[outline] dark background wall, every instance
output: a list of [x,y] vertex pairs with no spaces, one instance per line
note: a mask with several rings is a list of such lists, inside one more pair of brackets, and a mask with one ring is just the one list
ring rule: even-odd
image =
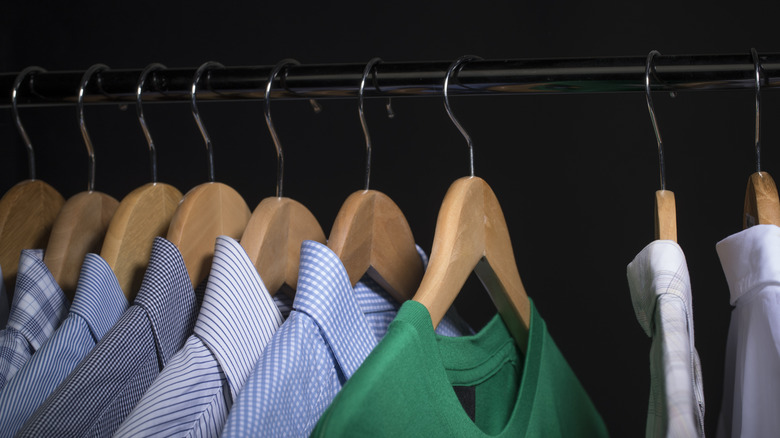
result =
[[[465,53],[490,58],[516,58],[644,55],[653,48],[669,54],[777,51],[775,2],[719,11],[712,3],[542,2],[357,2],[335,6],[326,2],[6,2],[0,15],[0,71],[13,72],[35,63],[51,70],[82,70],[99,61],[115,68],[140,68],[155,60],[171,67],[194,67],[209,59],[229,65],[270,65],[287,56],[308,63],[366,62],[376,55],[389,61],[454,59]],[[648,354],[650,342],[636,322],[625,277],[625,266],[653,238],[652,199],[658,184],[655,142],[642,94],[468,97],[454,99],[454,109],[475,140],[477,173],[489,182],[501,200],[509,226],[520,273],[555,339],[596,404],[614,436],[642,436],[644,428],[649,384]],[[724,349],[729,317],[728,289],[713,245],[740,229],[745,183],[754,168],[752,92],[681,92],[675,100],[658,93],[654,102],[666,144],[668,185],[677,195],[679,241],[686,253],[693,286],[697,346],[703,363],[708,433],[713,433],[720,407]],[[395,120],[386,119],[382,101],[370,100],[366,105],[375,148],[372,187],[390,195],[406,214],[419,245],[430,250],[438,208],[450,182],[468,172],[465,143],[446,117],[440,98],[395,99]],[[343,200],[362,185],[364,146],[355,100],[322,101],[323,112],[315,116],[306,102],[275,102],[273,115],[286,152],[286,193],[309,207],[328,231]],[[273,147],[262,117],[262,102],[224,103],[201,103],[200,110],[216,147],[216,178],[238,189],[252,209],[262,198],[274,195],[275,167]],[[97,188],[119,198],[148,180],[146,147],[132,107],[88,106],[87,121],[97,153]],[[74,108],[24,108],[21,114],[38,152],[39,176],[68,197],[86,188],[86,158]],[[186,104],[148,105],[146,117],[159,148],[159,179],[186,191],[207,178],[203,144]],[[25,155],[8,110],[0,118],[0,193],[26,177]],[[764,167],[771,172],[778,167],[780,100],[775,90],[764,92]],[[462,302],[460,311],[477,323],[494,311],[485,293],[473,286],[462,298],[484,304],[484,310]]]

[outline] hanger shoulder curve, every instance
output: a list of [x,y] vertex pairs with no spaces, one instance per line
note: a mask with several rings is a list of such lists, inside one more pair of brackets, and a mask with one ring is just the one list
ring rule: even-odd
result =
[[62,195],[55,189],[44,181],[38,180],[26,180],[18,183],[5,193],[0,200],[0,266],[3,272],[3,279],[9,292],[13,292],[21,249],[46,248],[53,225],[65,201]]
[[93,191],[78,193],[65,202],[53,226],[51,234],[44,256],[44,262],[51,272],[55,280],[71,301],[75,292],[82,263],[86,254],[90,252],[99,252],[111,219],[118,206],[119,202],[112,197],[104,193]]
[[239,241],[250,217],[250,211],[241,195],[232,188],[224,184],[213,182],[199,185],[190,190],[184,197],[175,212],[166,236],[180,251],[194,288],[207,278],[213,257],[216,237],[226,235]]
[[668,190],[659,190],[655,192],[654,222],[655,226],[655,240],[668,240],[677,241],[677,232],[676,209],[675,196],[673,192]]
[[183,197],[180,191],[171,185],[160,183],[148,183],[130,192],[120,203],[109,224],[100,254],[113,270],[120,286],[129,302],[132,302],[140,286],[151,251],[155,236],[165,236],[176,208]]
[[416,249],[414,238],[409,225],[400,209],[387,195],[375,190],[355,192],[347,198],[338,213],[328,240],[328,246],[340,258],[346,269],[353,287],[366,272],[400,303],[412,298],[423,276],[423,263]]
[[502,318],[520,347],[524,350],[530,325],[530,303],[518,272],[505,219],[497,198],[485,181],[477,177],[465,177],[454,182],[446,194],[438,216],[431,255],[427,269],[414,299],[424,305],[429,311],[435,328],[452,304],[471,273],[475,271],[487,289]]
[[780,201],[778,197],[778,190],[772,177],[766,172],[755,172],[749,178],[745,199],[743,221],[743,229],[759,224],[772,224],[780,226]]
[[284,285],[292,291],[296,289],[297,283],[301,244],[306,240],[313,240],[324,244],[326,240],[323,230],[316,218],[304,205],[290,198],[268,197],[260,202],[251,216],[241,239],[241,244],[260,275],[270,294],[273,295]]

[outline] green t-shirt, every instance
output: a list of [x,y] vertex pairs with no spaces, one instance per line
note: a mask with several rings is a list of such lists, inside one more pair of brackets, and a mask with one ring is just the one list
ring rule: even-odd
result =
[[402,306],[384,338],[345,385],[318,422],[312,436],[341,437],[345,436],[376,437],[440,436],[449,437],[509,436],[514,437],[605,437],[609,434],[599,414],[547,331],[545,323],[531,302],[531,320],[527,354],[523,356],[500,317],[496,315],[477,335],[455,338],[436,335],[427,308],[415,301],[407,301]]

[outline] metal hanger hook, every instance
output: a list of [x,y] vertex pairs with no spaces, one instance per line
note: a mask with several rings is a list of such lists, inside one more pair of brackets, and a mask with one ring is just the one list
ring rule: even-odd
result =
[[[366,162],[365,185],[365,191],[369,190],[370,174],[371,170],[372,148],[371,140],[364,112],[364,100],[363,100],[365,84],[367,78],[379,63],[383,62],[381,58],[375,57],[370,60],[364,69],[359,88],[358,97],[358,106],[359,116],[366,143]],[[392,107],[388,105],[389,116],[392,118],[394,115],[392,112]],[[376,82],[374,82],[374,86],[378,89]]]
[[83,101],[86,87],[93,75],[101,71],[109,70],[108,66],[104,64],[94,64],[86,71],[82,77],[78,91],[77,107],[78,111],[78,120],[82,135],[87,149],[89,161],[88,186],[88,192],[94,191],[95,181],[95,167],[96,169],[94,149],[92,142],[86,127],[84,113],[84,105]]
[[459,58],[450,65],[444,79],[443,91],[445,108],[448,115],[465,139],[466,139],[469,151],[470,169],[470,176],[474,177],[474,163],[473,142],[470,136],[455,116],[450,106],[448,90],[449,90],[449,82],[455,71],[465,63],[476,60],[482,60],[483,58],[473,55],[464,55]]
[[[277,63],[272,69],[270,73],[266,84],[264,97],[265,103],[264,113],[265,119],[275,147],[277,155],[277,176],[276,197],[283,197],[284,156],[280,141],[272,121],[270,109],[270,96],[274,81],[280,73],[288,67],[294,65],[300,65],[300,62],[291,58],[286,58]],[[318,102],[314,99],[308,99],[315,113],[320,113],[322,109]],[[283,89],[285,88],[284,83],[285,76],[281,76],[280,81]]]
[[760,140],[761,136],[761,121],[760,112],[761,90],[761,72],[762,68],[758,53],[755,48],[751,48],[750,50],[755,69],[755,137],[756,167],[756,172],[761,172],[761,144]]
[[150,155],[151,181],[153,183],[157,183],[157,159],[156,148],[146,122],[144,115],[142,103],[142,95],[147,77],[152,72],[166,69],[165,65],[158,63],[152,63],[145,67],[141,73],[137,84],[136,95],[136,104],[137,116],[141,127],[147,142]]
[[213,151],[213,145],[199,114],[196,96],[198,88],[198,84],[203,73],[208,70],[214,68],[224,68],[224,65],[215,61],[208,61],[199,66],[193,77],[191,88],[191,98],[192,114],[201,133],[205,143],[207,151],[209,176],[209,182],[215,182],[214,162]]
[[279,73],[287,67],[293,65],[300,65],[300,62],[291,58],[286,58],[277,63],[272,69],[269,75],[266,85],[264,97],[265,101],[264,116],[276,150],[277,158],[277,174],[276,197],[283,197],[284,156],[282,147],[271,117],[270,96],[273,83]]
[[651,71],[655,76],[655,68],[653,61],[655,56],[661,56],[660,52],[656,50],[649,51],[646,61],[645,70],[645,80],[646,102],[649,113],[656,138],[658,151],[660,179],[661,190],[666,190],[665,180],[666,176],[665,172],[663,143],[656,117],[650,89],[650,81]]
[[29,87],[32,89],[33,81],[34,76],[30,76],[31,73],[38,72],[47,72],[42,67],[34,66],[29,66],[20,72],[15,79],[11,95],[12,101],[12,109],[15,123],[19,133],[23,140],[27,151],[28,159],[28,167],[29,177],[32,181],[36,179],[36,169],[34,149],[32,145],[29,137],[24,128],[19,115],[17,104],[17,99],[20,85],[30,75]]

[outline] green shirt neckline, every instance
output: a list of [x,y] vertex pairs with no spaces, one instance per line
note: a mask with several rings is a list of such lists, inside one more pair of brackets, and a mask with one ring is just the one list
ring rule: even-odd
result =
[[[430,378],[424,379],[428,384],[432,401],[447,417],[450,429],[459,433],[465,432],[470,436],[524,436],[527,430],[538,383],[545,321],[539,317],[535,307],[531,301],[531,319],[526,354],[523,356],[499,315],[495,315],[487,325],[475,335],[455,338],[436,335],[428,311],[421,303],[411,300],[404,303],[396,318],[400,322],[406,322],[414,328],[425,351],[438,352],[426,356],[427,363],[423,370]],[[516,397],[509,418],[497,434],[491,435],[482,430],[469,416],[462,406],[452,386],[473,386],[485,381],[495,374],[505,363],[515,360],[520,368],[519,386],[514,393]]]

